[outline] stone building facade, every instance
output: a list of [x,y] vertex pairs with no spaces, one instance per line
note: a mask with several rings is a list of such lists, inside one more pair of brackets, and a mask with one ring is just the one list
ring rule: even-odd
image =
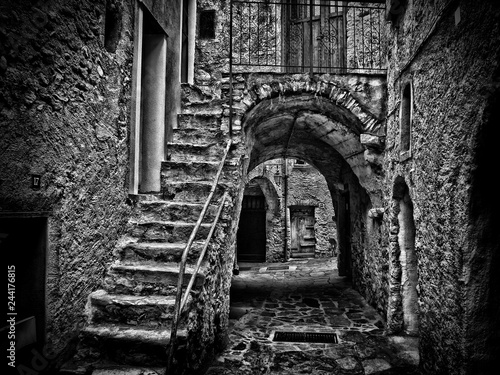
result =
[[[89,292],[99,286],[116,242],[130,213],[130,206],[127,202],[128,147],[133,44],[131,33],[124,30],[133,30],[133,4],[128,2],[101,2],[97,4],[90,1],[37,3],[28,1],[18,2],[5,1],[1,3],[0,82],[0,120],[2,128],[1,185],[1,220],[7,251],[17,253],[15,259],[18,271],[18,299],[21,304],[22,295],[29,296],[29,285],[24,285],[22,279],[32,273],[40,273],[38,282],[44,286],[37,297],[47,309],[37,317],[37,325],[45,330],[46,343],[58,353],[75,339],[78,330],[85,322],[84,308]],[[21,262],[34,252],[26,238],[39,236],[38,232],[44,233],[39,263],[21,273],[26,266]],[[106,13],[116,16],[113,35],[105,33]],[[7,235],[14,236],[13,243],[7,243]]]
[[[207,253],[181,318],[173,364],[180,373],[194,374],[224,343],[229,311],[229,289],[235,260],[238,226],[251,171],[263,162],[283,158],[303,159],[324,177],[334,212],[339,270],[384,317],[391,333],[419,335],[421,367],[425,374],[493,374],[499,359],[499,251],[498,212],[500,201],[492,178],[498,157],[493,143],[498,139],[500,6],[494,0],[374,1],[375,9],[346,15],[346,48],[360,48],[353,38],[379,18],[380,30],[363,40],[381,51],[379,56],[370,49],[359,55],[350,50],[343,63],[321,70],[324,61],[311,53],[309,65],[284,69],[235,66],[229,56],[234,40],[231,15],[237,1],[207,0],[6,1],[1,2],[0,47],[0,244],[6,249],[5,266],[15,264],[18,294],[20,310],[28,322],[37,321],[37,344],[48,360],[44,371],[51,371],[76,352],[80,366],[103,359],[135,364],[163,365],[169,345],[181,264],[187,261],[186,278],[194,272],[198,253]],[[269,235],[277,247],[283,247],[283,238],[275,231]],[[188,242],[194,249],[186,259],[182,254]],[[271,2],[265,2],[265,16],[270,20]],[[257,183],[264,192],[274,184]],[[212,239],[205,249],[202,240],[211,234]],[[213,196],[213,203],[204,207],[205,198]],[[275,30],[286,27],[282,18]],[[277,214],[267,221],[281,222]],[[375,59],[382,68],[372,69]],[[198,226],[199,234],[189,237]]]

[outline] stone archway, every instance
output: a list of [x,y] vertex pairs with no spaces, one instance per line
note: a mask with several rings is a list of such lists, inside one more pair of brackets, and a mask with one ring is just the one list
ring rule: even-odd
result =
[[[315,81],[310,78],[282,76],[280,77],[268,76],[269,82],[264,83],[261,77],[252,76],[246,83],[248,89],[238,108],[241,113],[241,126],[243,130],[246,150],[243,176],[264,161],[280,158],[294,158],[303,160],[315,168],[325,177],[336,213],[340,204],[349,208],[344,215],[336,215],[349,230],[343,241],[339,241],[339,258],[344,260],[343,275],[350,277],[355,268],[350,265],[353,261],[363,262],[367,239],[365,223],[368,209],[380,206],[382,201],[380,167],[378,159],[383,148],[384,126],[349,90],[332,81],[324,80]],[[361,263],[352,279],[354,283],[361,282],[363,269]],[[363,142],[367,135],[373,137],[369,143]],[[371,153],[376,153],[378,157],[370,157]]]
[[418,261],[415,246],[415,236],[416,232],[413,214],[413,206],[408,186],[402,177],[397,177],[393,189],[393,200],[391,204],[391,214],[390,218],[391,228],[389,272],[390,276],[389,287],[390,291],[387,322],[389,329],[392,333],[404,332],[409,335],[418,336],[419,327],[418,284]]

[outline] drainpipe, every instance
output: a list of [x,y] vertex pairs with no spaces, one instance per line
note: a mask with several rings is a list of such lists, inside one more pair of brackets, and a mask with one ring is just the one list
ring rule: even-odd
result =
[[284,260],[287,261],[288,259],[287,255],[288,255],[287,241],[288,235],[288,192],[288,180],[287,161],[288,149],[290,141],[293,135],[297,119],[299,115],[297,112],[294,117],[289,135],[287,141],[283,158],[284,163],[283,167],[284,181],[283,187],[284,193],[283,191],[284,197],[284,217],[285,221],[284,226]]
[[233,131],[233,67],[232,63],[233,37],[233,2],[234,1],[230,0],[230,18],[229,25],[230,23],[229,32],[229,123],[228,125],[229,129],[229,138],[232,139]]
[[312,0],[310,0],[309,5],[310,20],[309,25],[309,37],[310,49],[309,53],[310,63],[310,77],[313,77],[313,66],[314,66],[313,62],[314,50],[313,45],[314,47],[313,40],[313,13],[314,9]]
[[288,249],[287,245],[288,233],[288,198],[287,199],[288,191],[288,183],[287,164],[287,160],[288,159],[284,158],[283,168],[284,178],[283,198],[284,202],[284,244],[283,248],[284,254],[284,261],[288,261]]

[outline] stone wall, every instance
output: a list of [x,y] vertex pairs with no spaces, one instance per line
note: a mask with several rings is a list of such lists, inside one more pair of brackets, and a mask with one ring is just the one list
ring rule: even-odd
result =
[[[413,205],[416,234],[415,245],[418,261],[418,286],[420,313],[420,338],[421,362],[426,374],[464,374],[473,353],[466,353],[463,334],[470,329],[471,321],[465,320],[465,312],[481,301],[464,300],[464,293],[471,287],[468,283],[469,262],[474,259],[474,237],[469,237],[470,213],[470,191],[477,137],[484,123],[483,112],[492,87],[498,84],[493,75],[499,60],[498,26],[499,8],[491,2],[457,1],[427,3],[423,1],[413,1],[396,22],[388,28],[389,35],[388,108],[386,155],[384,162],[386,210],[391,210],[394,182],[398,179],[407,184]],[[401,158],[399,146],[399,114],[402,88],[407,81],[413,85],[413,114],[411,136],[411,157]],[[484,268],[485,276],[489,273],[487,263]]]
[[[185,361],[182,365],[182,373],[187,375],[200,372],[205,364],[212,361],[216,354],[226,347],[230,303],[229,296],[235,258],[235,250],[233,245],[235,237],[231,223],[234,217],[236,207],[233,203],[231,197],[226,203],[218,226],[213,235],[205,260],[205,282],[199,295],[194,298],[194,302],[190,310],[187,327],[189,331]],[[236,189],[231,189],[231,195],[236,193]]]
[[[109,52],[104,45],[105,1],[52,1],[43,2],[17,1],[3,2],[0,12],[0,123],[2,128],[0,166],[0,214],[10,211],[49,211],[48,265],[47,270],[47,342],[58,352],[72,337],[78,324],[83,321],[84,306],[90,292],[99,287],[116,240],[120,235],[129,211],[125,184],[128,166],[128,133],[132,52],[131,36],[133,14],[132,1],[112,1],[118,19],[114,51]],[[41,189],[31,190],[30,174],[41,175]]]

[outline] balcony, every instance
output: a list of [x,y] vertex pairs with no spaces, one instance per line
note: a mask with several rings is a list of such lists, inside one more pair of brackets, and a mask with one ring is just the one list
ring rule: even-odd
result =
[[384,29],[385,1],[355,2],[319,0],[293,0],[283,1],[261,0],[232,0],[230,11],[230,68],[232,73],[262,72],[277,73],[302,73],[321,74],[352,73],[379,74],[385,72],[385,50]]

